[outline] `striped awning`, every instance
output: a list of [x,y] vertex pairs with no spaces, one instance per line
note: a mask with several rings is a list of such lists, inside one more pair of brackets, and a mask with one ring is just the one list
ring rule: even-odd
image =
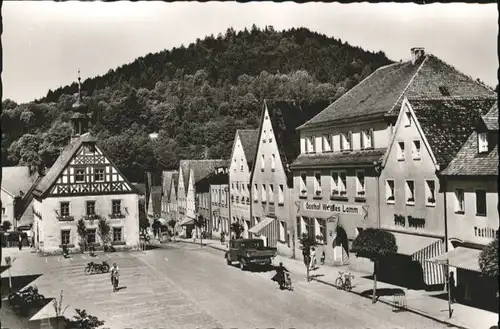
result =
[[408,234],[392,232],[396,239],[396,243],[398,248],[397,253],[400,254],[411,256],[430,245],[436,243],[437,241],[441,241],[441,239],[437,238],[421,236],[412,234]]
[[276,219],[271,217],[267,217],[248,230],[250,232],[255,234],[259,234],[265,227],[272,223],[272,222]]
[[481,250],[464,247],[458,247],[446,253],[428,260],[431,262],[441,264],[446,264],[446,261],[449,261],[449,266],[450,266],[471,271],[480,272],[478,261]]
[[187,225],[192,224],[194,223],[194,219],[187,217],[184,218],[184,219],[180,221],[179,226],[183,226]]

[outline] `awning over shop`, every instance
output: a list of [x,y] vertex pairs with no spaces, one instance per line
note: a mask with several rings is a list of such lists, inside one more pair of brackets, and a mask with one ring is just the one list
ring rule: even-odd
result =
[[431,259],[428,261],[441,264],[446,264],[446,261],[449,260],[449,265],[453,267],[478,272],[480,272],[478,261],[481,250],[463,247],[458,247],[450,251],[437,257]]
[[398,248],[397,253],[400,254],[412,256],[417,252],[437,242],[441,242],[441,239],[437,238],[420,236],[411,234],[407,234],[392,232],[396,239],[396,243]]
[[271,217],[267,217],[248,230],[250,232],[255,234],[259,234],[265,227],[272,223],[272,222],[276,219]]
[[187,217],[186,217],[178,224],[181,226],[183,226],[187,225],[192,224],[194,223],[194,219]]

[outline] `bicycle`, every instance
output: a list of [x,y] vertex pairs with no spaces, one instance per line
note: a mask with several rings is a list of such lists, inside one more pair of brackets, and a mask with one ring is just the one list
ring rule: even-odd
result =
[[343,272],[339,271],[339,277],[336,279],[335,284],[336,287],[347,291],[351,291],[352,289],[352,283],[351,279],[355,278],[353,277],[355,276],[348,272]]

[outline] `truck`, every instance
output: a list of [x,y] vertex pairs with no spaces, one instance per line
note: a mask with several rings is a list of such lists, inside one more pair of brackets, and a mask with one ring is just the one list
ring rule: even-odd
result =
[[225,254],[225,258],[228,265],[232,265],[234,262],[238,262],[241,270],[245,270],[247,268],[255,266],[270,266],[273,258],[277,255],[277,248],[267,247],[264,246],[263,240],[259,239],[236,239],[230,241],[229,249]]

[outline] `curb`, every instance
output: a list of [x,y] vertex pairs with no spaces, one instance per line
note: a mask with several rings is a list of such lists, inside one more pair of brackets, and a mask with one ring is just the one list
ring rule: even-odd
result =
[[[432,316],[419,310],[407,307],[403,308],[410,312],[418,315],[435,321],[446,325],[461,329],[470,329],[470,328],[455,324],[438,318]],[[338,289],[334,284],[325,281],[320,279],[313,278],[310,280],[313,280],[318,282]],[[352,293],[365,298],[372,298],[361,294],[361,293],[352,290],[347,292]],[[378,299],[378,302],[388,305],[393,307],[394,305],[390,302],[386,301],[382,299]]]
[[[405,307],[404,309],[410,312],[446,325],[461,329],[470,329],[470,328],[455,324],[430,315],[419,310],[411,308]],[[326,285],[333,287],[337,289],[337,287],[333,284],[323,280],[315,278],[310,279]],[[226,250],[220,247],[211,245],[203,244],[205,246],[209,247],[213,249],[225,252]],[[391,302],[385,301],[382,298],[377,300],[382,303],[391,306],[395,306]],[[357,295],[361,297],[368,298],[368,297],[357,292],[351,290],[349,292]],[[199,243],[188,241],[179,241],[192,244],[199,244]]]

